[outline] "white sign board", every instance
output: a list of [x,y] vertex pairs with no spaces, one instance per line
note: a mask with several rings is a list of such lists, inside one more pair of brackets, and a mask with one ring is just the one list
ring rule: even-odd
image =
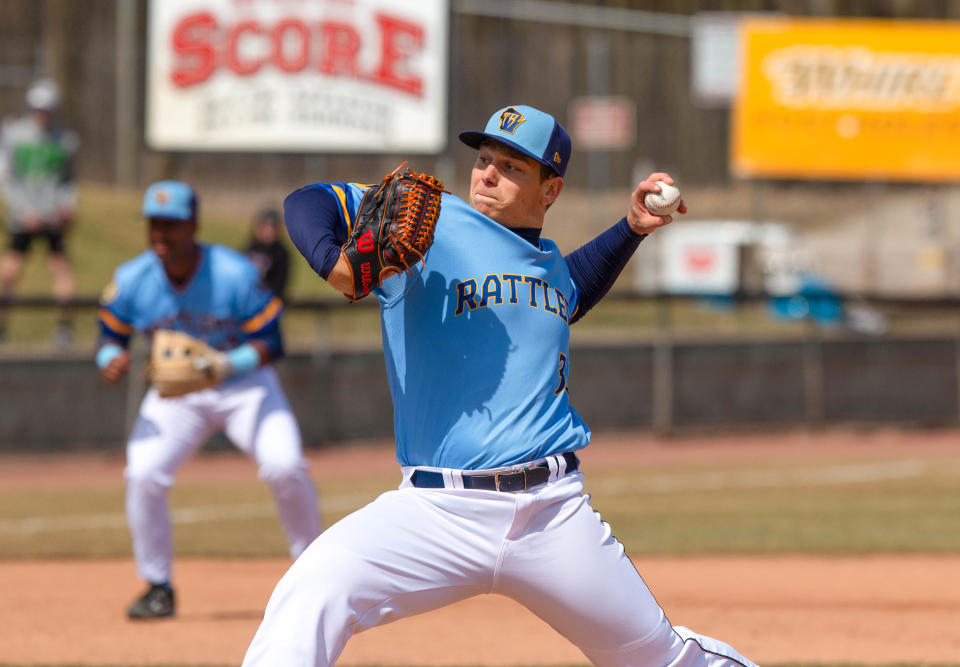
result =
[[781,16],[778,12],[755,13],[726,11],[709,11],[696,13],[692,18],[690,39],[691,87],[693,99],[699,106],[707,108],[729,108],[741,89],[741,49],[740,24],[743,19],[760,16],[771,17]]
[[619,150],[628,148],[633,144],[635,137],[636,117],[635,104],[630,98],[621,96],[586,96],[573,99],[568,110],[570,121],[570,129],[574,144],[578,149],[597,150]]
[[740,14],[732,12],[705,12],[694,15],[692,20],[691,39],[691,86],[695,100],[703,107],[728,107],[739,90],[740,57],[739,50],[739,26]]
[[677,244],[666,243],[665,246],[672,246],[665,258],[663,278],[665,291],[680,294],[704,294],[729,295],[736,292],[738,285],[738,249],[735,245],[706,241],[691,241]]
[[162,150],[306,152],[439,153],[447,141],[447,91],[449,0],[420,0],[408,3],[385,0],[153,0],[149,3],[146,142],[153,148]]
[[658,232],[661,236],[659,245],[662,287],[666,292],[678,294],[711,295],[733,295],[739,287],[740,259],[739,248],[746,239],[749,232],[747,225],[732,223],[706,223],[690,222],[671,225]]

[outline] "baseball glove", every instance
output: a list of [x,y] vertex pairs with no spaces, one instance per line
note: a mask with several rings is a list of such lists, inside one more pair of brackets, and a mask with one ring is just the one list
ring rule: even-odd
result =
[[352,274],[354,290],[352,300],[361,299],[390,275],[406,270],[412,270],[412,266],[421,261],[432,243],[440,209],[443,184],[438,178],[424,174],[417,174],[408,168],[402,173],[405,161],[379,183],[370,187],[362,198],[350,236],[341,249],[348,261]]
[[226,354],[211,347],[206,343],[183,332],[168,330],[159,330],[154,333],[148,372],[150,379],[160,396],[165,398],[180,396],[196,391],[218,385],[226,376],[230,367]]

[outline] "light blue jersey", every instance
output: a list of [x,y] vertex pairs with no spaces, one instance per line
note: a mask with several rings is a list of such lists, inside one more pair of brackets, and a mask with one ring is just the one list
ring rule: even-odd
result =
[[99,313],[101,328],[106,336],[125,342],[134,331],[139,331],[150,337],[158,328],[182,331],[203,340],[216,349],[229,350],[275,326],[283,308],[281,300],[259,284],[259,274],[255,266],[242,254],[229,248],[214,244],[196,244],[201,252],[201,259],[194,275],[183,288],[176,288],[169,280],[158,257],[150,249],[116,268],[112,283],[102,295]]
[[[380,300],[386,366],[394,405],[394,422],[398,461],[403,465],[471,469],[506,466],[586,447],[591,433],[568,401],[569,357],[569,321],[579,298],[562,254],[554,242],[541,238],[539,249],[453,195],[444,195],[435,237],[422,269],[388,278],[375,292]],[[337,183],[326,187],[340,199],[342,220],[349,227],[364,187]]]

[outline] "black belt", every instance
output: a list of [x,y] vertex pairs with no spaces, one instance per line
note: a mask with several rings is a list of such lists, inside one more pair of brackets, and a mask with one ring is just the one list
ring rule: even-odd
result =
[[[546,483],[550,478],[550,471],[548,463],[544,462],[537,465],[524,468],[517,468],[495,473],[474,474],[467,471],[462,472],[463,488],[468,489],[493,490],[507,492],[517,492],[527,490]],[[443,472],[416,469],[410,477],[411,484],[419,488],[445,488]],[[566,473],[573,472],[578,469],[578,458],[573,452],[567,452],[561,455],[566,463]]]

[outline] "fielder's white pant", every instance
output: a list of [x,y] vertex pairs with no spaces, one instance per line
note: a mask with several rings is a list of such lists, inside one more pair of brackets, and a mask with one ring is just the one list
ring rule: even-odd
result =
[[244,667],[308,667],[333,665],[351,636],[370,628],[484,593],[501,594],[520,602],[577,646],[595,665],[652,667],[755,665],[726,644],[671,625],[617,540],[582,494],[583,475],[574,472],[527,492],[513,493],[480,490],[412,488],[408,481],[327,529],[295,562],[275,588],[266,609],[264,619],[245,656]]
[[222,430],[235,446],[255,460],[260,476],[271,488],[292,556],[296,559],[321,531],[315,490],[303,454],[299,429],[273,368],[267,365],[241,378],[234,378],[218,387],[195,392],[179,398],[161,398],[152,387],[145,397],[127,446],[126,485],[126,509],[138,574],[144,580],[155,583],[170,581],[172,573],[172,532],[167,496],[179,466],[215,432]]

